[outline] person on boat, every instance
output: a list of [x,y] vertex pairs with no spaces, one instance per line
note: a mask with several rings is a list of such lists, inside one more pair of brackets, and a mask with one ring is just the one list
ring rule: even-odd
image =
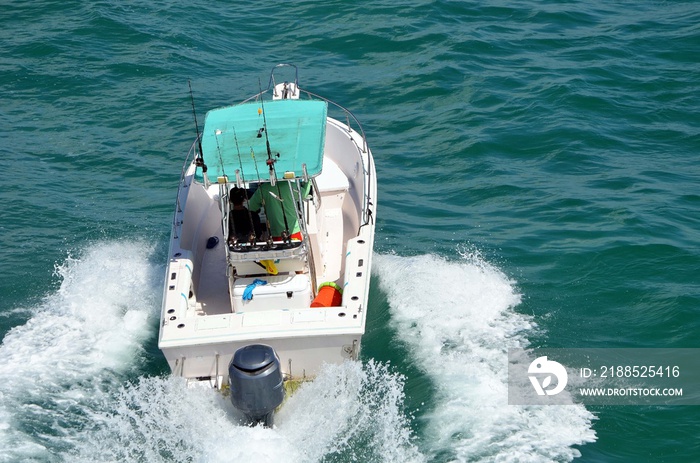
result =
[[234,186],[229,193],[229,200],[231,205],[229,213],[229,242],[235,238],[238,241],[248,241],[251,235],[251,231],[255,233],[256,239],[260,239],[262,232],[261,222],[258,213],[252,212],[244,206],[244,202],[246,195],[245,190]]
[[[278,241],[283,239],[283,231],[288,230],[291,239],[302,241],[302,236],[300,230],[295,204],[299,197],[299,194],[296,182],[292,183],[284,180],[278,180],[276,185],[272,187],[271,183],[262,183],[255,192],[249,199],[248,206],[251,211],[259,211],[264,201],[265,211],[270,229],[270,233],[274,240]],[[305,198],[308,194],[310,190],[310,183],[301,182],[301,197]]]

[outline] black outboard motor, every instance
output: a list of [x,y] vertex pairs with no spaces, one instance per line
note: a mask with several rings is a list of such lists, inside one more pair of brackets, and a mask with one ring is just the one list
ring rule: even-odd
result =
[[231,396],[231,400],[235,408],[243,412],[249,424],[263,423],[267,427],[272,427],[274,410],[282,403],[285,394],[283,384],[283,378],[279,358],[271,346],[255,344],[242,347],[236,351],[229,366],[229,373]]

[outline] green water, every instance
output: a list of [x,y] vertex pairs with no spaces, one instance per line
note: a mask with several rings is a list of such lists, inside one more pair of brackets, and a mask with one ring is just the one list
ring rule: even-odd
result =
[[[694,462],[700,458],[700,421],[696,407],[573,407],[521,410],[505,404],[497,365],[505,347],[697,347],[700,324],[700,168],[695,164],[700,143],[700,10],[695,2],[406,2],[308,2],[231,5],[205,3],[41,2],[4,4],[0,18],[0,137],[7,178],[0,192],[0,336],[0,461],[266,461],[569,461],[594,462]],[[270,68],[281,61],[299,65],[301,85],[351,109],[363,125],[375,157],[379,182],[375,265],[362,364],[331,371],[294,402],[276,430],[239,428],[215,397],[187,392],[169,378],[156,344],[162,273],[178,175],[195,133],[186,81],[191,79],[200,118],[207,109],[241,100],[266,84]]]

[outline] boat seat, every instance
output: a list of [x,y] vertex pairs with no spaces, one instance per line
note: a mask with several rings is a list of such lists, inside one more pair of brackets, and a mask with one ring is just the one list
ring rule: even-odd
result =
[[336,163],[329,159],[325,159],[323,165],[323,169],[320,175],[316,176],[316,184],[319,190],[319,193],[323,196],[334,193],[347,191],[349,188],[349,182],[347,177]]
[[[237,278],[233,281],[231,295],[233,312],[246,312],[285,309],[292,309],[309,308],[312,297],[310,280],[308,274],[288,274],[251,278]],[[263,280],[266,284],[256,286],[253,290],[253,297],[249,300],[244,300],[243,296],[245,289],[257,280]]]

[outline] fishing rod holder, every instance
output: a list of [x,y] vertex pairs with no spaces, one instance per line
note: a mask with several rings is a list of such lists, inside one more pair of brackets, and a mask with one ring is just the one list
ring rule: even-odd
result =
[[236,258],[232,254],[231,259],[235,261],[247,261],[265,259],[286,259],[294,257],[300,257],[305,251],[302,246],[303,242],[298,240],[290,240],[284,241],[283,240],[270,242],[260,241],[254,243],[246,242],[241,242],[229,243],[229,251],[241,257]]

